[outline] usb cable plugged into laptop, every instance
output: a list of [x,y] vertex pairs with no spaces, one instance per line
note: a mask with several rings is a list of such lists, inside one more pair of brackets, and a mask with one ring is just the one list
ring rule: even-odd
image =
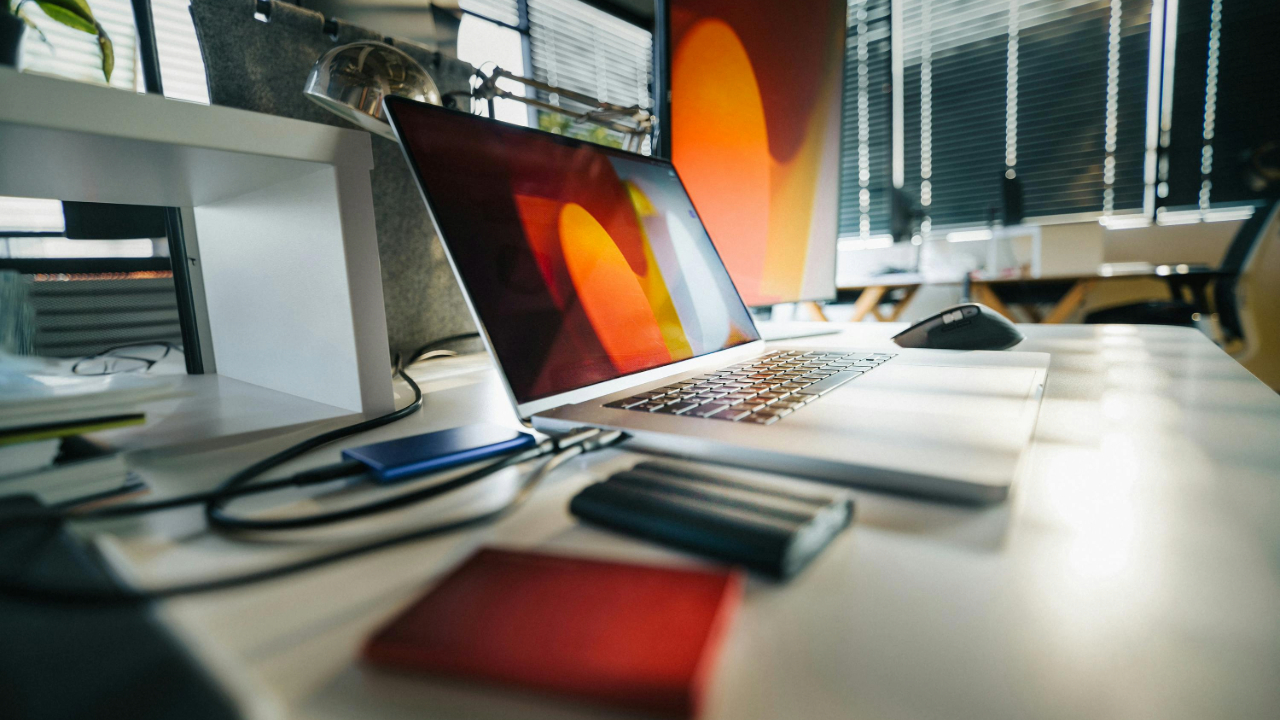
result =
[[[309,528],[357,519],[406,507],[435,498],[473,484],[503,469],[549,455],[563,454],[569,457],[599,449],[607,444],[614,444],[625,439],[622,433],[607,432],[594,428],[584,428],[546,439],[531,448],[508,455],[481,467],[448,480],[354,507],[302,516],[262,519],[237,516],[227,511],[228,500],[216,497],[205,504],[206,518],[211,526],[226,531],[279,531]],[[229,483],[224,489],[232,491],[241,486]]]
[[258,477],[276,467],[321,446],[411,415],[421,408],[423,397],[420,389],[397,360],[394,370],[412,389],[415,399],[407,406],[392,413],[314,436],[272,455],[235,474],[216,489],[145,502],[80,511],[62,508],[41,508],[0,514],[0,531],[23,525],[46,525],[55,529],[69,521],[129,517],[203,504],[210,526],[221,531],[277,531],[319,526],[364,517],[426,501],[471,485],[504,469],[547,456],[547,461],[526,476],[506,503],[496,509],[460,519],[441,522],[289,564],[245,574],[149,589],[76,587],[73,583],[57,584],[0,576],[0,595],[34,601],[73,604],[106,604],[135,603],[240,587],[292,575],[397,546],[493,522],[519,509],[550,472],[574,457],[621,443],[628,438],[623,432],[581,427],[549,438],[454,478],[393,497],[338,511],[281,519],[259,519],[232,515],[225,508],[233,499],[294,487],[315,486],[370,473],[368,465],[355,459],[298,472],[286,478],[253,482]]

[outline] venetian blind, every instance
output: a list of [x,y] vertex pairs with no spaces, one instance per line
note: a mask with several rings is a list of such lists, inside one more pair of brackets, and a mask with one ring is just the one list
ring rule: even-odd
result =
[[1114,212],[1142,208],[1142,199],[1150,0],[902,0],[905,190],[917,199],[927,217],[925,228],[981,225],[1000,208],[1003,177],[1021,182],[1025,217]]

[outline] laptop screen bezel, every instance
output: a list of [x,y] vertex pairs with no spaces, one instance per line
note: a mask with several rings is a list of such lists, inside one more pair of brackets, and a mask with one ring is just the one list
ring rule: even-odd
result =
[[[702,220],[677,171],[669,160],[640,155],[544,131],[514,125],[485,117],[393,96],[385,96],[384,111],[407,163],[412,171],[429,217],[481,338],[498,369],[505,392],[520,418],[525,423],[537,413],[619,392],[667,377],[690,372],[709,365],[735,362],[758,354],[765,344],[748,308],[734,284],[734,297],[742,307],[756,339],[649,369],[634,372],[522,403],[516,396],[507,377],[503,362],[473,301],[471,290],[459,270],[438,220],[418,164],[403,139],[394,106],[402,104],[430,112],[461,113],[480,123],[494,123],[507,130],[537,134],[540,139],[547,139],[572,147],[587,147],[592,150],[654,164],[671,171],[689,201],[700,225]],[[718,250],[712,241],[712,250],[723,271],[728,274]]]

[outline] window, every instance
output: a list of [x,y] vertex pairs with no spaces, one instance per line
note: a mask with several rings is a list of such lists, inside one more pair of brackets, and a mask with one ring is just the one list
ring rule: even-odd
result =
[[[1280,73],[1280,55],[1274,48],[1280,33],[1280,5],[1274,0],[1180,0],[1177,10],[1177,32],[1173,78],[1171,138],[1165,163],[1165,204],[1175,207],[1192,207],[1206,213],[1210,208],[1253,200],[1278,187],[1276,156],[1280,143],[1280,96],[1274,90],[1274,80]],[[1272,189],[1266,189],[1269,175]]]
[[[489,61],[513,72],[622,106],[652,107],[651,90],[652,66],[652,36],[650,31],[577,0],[463,0],[461,6],[466,15],[459,33],[459,58],[479,67]],[[497,107],[499,118],[527,125],[530,119],[541,128],[621,147],[621,135],[589,124],[574,124],[557,113]],[[538,90],[538,99],[572,108],[572,102]],[[518,33],[520,53],[517,57],[514,36],[505,33]],[[513,93],[521,91],[519,83],[510,84]],[[650,151],[647,140],[643,152]]]
[[61,233],[64,229],[64,224],[61,203],[56,200],[49,200],[22,198],[0,197],[0,235],[6,233],[21,234],[44,233]]
[[150,0],[164,95],[169,98],[185,100],[209,105],[209,96],[204,64],[189,8],[189,0]]
[[535,79],[589,95],[603,101],[623,106],[651,107],[650,84],[652,73],[652,42],[650,32],[575,0],[529,0],[531,52]]
[[841,147],[840,236],[869,240],[872,234],[886,234],[889,228],[889,201],[892,185],[892,84],[891,69],[890,0],[850,0],[847,15],[848,29],[845,58]]
[[[457,45],[458,58],[484,70],[487,65],[493,64],[512,73],[522,76],[526,74],[523,37],[516,27],[492,21],[469,12],[462,17],[458,32]],[[494,100],[496,117],[504,121],[523,126],[529,126],[529,107],[515,100],[498,98]],[[510,20],[514,10],[514,1],[511,5],[511,13],[503,12],[502,3],[492,0],[486,2],[464,3],[464,8],[477,7],[493,13],[493,17]],[[524,93],[524,85],[511,80],[501,79],[496,82],[499,88],[517,94]]]
[[[70,28],[49,18],[35,3],[27,3],[24,8],[41,32],[27,32],[23,45],[22,67],[26,71],[59,76],[84,82],[106,84],[102,70],[101,56],[96,36]],[[137,91],[142,83],[137,69],[136,34],[131,0],[90,0],[89,4],[95,17],[106,30],[112,41],[115,61],[110,86]]]
[[845,82],[841,236],[864,238],[889,232],[889,199],[896,174],[907,197],[924,212],[923,232],[936,228],[983,225],[1000,213],[1005,184],[1016,183],[1023,196],[1023,214],[1029,218],[1141,211],[1146,193],[1144,171],[1151,0],[902,0],[893,4],[902,15],[894,25],[900,32],[902,110],[899,149],[895,158],[891,104],[893,58],[889,0],[850,0]]
[[1001,0],[975,3],[958,0],[903,0],[904,169],[906,190],[917,198],[926,218],[924,227],[984,224],[1001,206],[1002,177],[1021,183],[1026,217],[1112,212],[1142,207],[1149,10],[1149,0]]
[[[116,241],[69,241],[58,236],[64,231],[61,203],[57,200],[0,197],[0,258],[109,257],[151,257],[154,244],[148,239]],[[203,62],[186,0],[150,0],[165,96],[207,104],[209,99]],[[106,84],[101,69],[101,59],[95,37],[52,21],[33,2],[23,6],[46,37],[29,31],[23,45],[23,70],[97,84]],[[139,92],[144,91],[132,3],[128,0],[90,0],[89,5],[112,39],[116,61],[109,86]]]

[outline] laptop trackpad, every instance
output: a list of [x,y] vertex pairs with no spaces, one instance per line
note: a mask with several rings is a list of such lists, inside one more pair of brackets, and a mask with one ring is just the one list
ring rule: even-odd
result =
[[1025,412],[1027,399],[1036,391],[1037,370],[1023,367],[955,367],[895,365],[891,362],[845,385],[819,401],[823,404],[881,412],[918,412],[958,416],[979,416],[990,419],[1017,419]]

